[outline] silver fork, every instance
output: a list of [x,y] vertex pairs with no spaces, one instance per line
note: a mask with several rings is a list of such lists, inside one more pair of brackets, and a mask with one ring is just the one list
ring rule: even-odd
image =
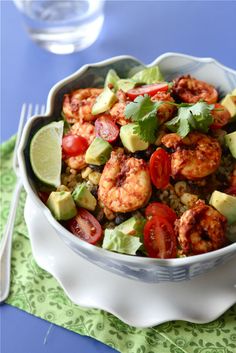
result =
[[13,157],[13,168],[17,177],[16,183],[11,202],[9,213],[8,220],[5,227],[4,232],[0,246],[0,262],[1,266],[0,289],[0,303],[4,301],[8,297],[10,288],[10,282],[11,260],[12,237],[13,233],[17,207],[20,194],[23,185],[20,177],[19,166],[17,156],[17,152],[21,138],[24,126],[26,121],[33,115],[43,114],[45,110],[45,106],[43,105],[40,107],[37,103],[33,109],[33,104],[23,104],[21,111],[16,140]]

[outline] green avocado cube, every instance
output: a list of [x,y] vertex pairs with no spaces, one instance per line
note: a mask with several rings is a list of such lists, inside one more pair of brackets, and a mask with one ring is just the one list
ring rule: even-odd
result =
[[216,190],[212,194],[209,203],[211,205],[223,215],[227,218],[229,224],[236,222],[236,197],[227,194]]
[[94,211],[96,207],[97,201],[96,199],[88,189],[84,183],[82,184],[77,185],[72,194],[72,196],[77,206],[82,207],[91,211]]
[[137,82],[133,81],[130,79],[121,79],[117,81],[117,85],[118,89],[120,89],[125,92],[127,92],[129,90],[134,88],[137,84]]
[[112,151],[112,147],[108,142],[104,140],[100,137],[96,137],[87,150],[85,155],[85,159],[86,163],[91,164],[97,165],[101,165],[105,164],[110,157],[111,151]]
[[51,192],[48,199],[46,204],[52,213],[54,217],[58,220],[67,220],[73,218],[77,213],[76,205],[75,205],[74,201],[70,192],[66,191],[54,191],[56,192]]
[[109,87],[105,87],[102,93],[97,97],[95,102],[93,106],[92,107],[92,114],[95,115],[105,112],[110,109],[113,105],[118,99],[116,96]]
[[147,67],[139,71],[134,75],[130,78],[133,80],[140,83],[147,84],[151,84],[156,83],[160,81],[163,81],[163,77],[158,66],[155,66],[151,67]]
[[236,96],[236,87],[231,93],[232,96]]
[[117,90],[118,86],[117,88],[117,81],[120,80],[120,79],[115,70],[114,69],[110,69],[107,74],[105,80],[104,87],[107,87],[112,88],[109,86],[111,86],[115,89],[113,90]]
[[142,235],[144,226],[145,224],[145,220],[143,217],[139,217],[133,216],[120,224],[114,229],[116,229],[127,235],[138,236]]
[[134,255],[135,255],[137,250],[139,249],[142,244],[139,237],[127,235],[116,229],[106,229],[105,232],[102,245],[102,248],[112,251],[125,254]]
[[231,133],[230,133],[226,135],[225,136],[225,140],[226,144],[228,147],[233,157],[236,158],[236,131]]
[[231,94],[227,94],[223,99],[221,102],[222,105],[229,111],[231,118],[235,116],[236,114],[236,95]]
[[148,148],[149,144],[148,142],[143,141],[137,133],[135,133],[135,128],[136,124],[135,123],[131,123],[125,125],[120,128],[120,137],[123,144],[126,149],[133,153],[137,151],[140,151],[145,150]]

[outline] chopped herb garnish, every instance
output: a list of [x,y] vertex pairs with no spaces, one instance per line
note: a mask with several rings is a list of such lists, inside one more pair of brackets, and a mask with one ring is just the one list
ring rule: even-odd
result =
[[190,105],[185,106],[181,104],[178,110],[178,115],[174,118],[165,124],[168,128],[170,130],[178,133],[181,137],[185,137],[191,131],[195,130],[206,133],[209,129],[209,127],[213,122],[213,118],[210,112],[214,109],[214,105],[210,105],[204,102],[197,102],[196,104],[189,106]]
[[139,96],[132,102],[127,105],[125,111],[125,117],[137,123],[136,131],[139,135],[145,142],[149,142],[151,143],[155,142],[157,129],[159,124],[157,116],[157,110],[162,103],[163,102],[152,102],[149,95]]

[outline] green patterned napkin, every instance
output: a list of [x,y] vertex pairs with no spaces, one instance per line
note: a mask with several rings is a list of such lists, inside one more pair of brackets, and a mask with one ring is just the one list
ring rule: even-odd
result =
[[[27,231],[23,216],[23,211],[26,193],[22,192],[15,228],[12,258],[12,271],[11,292],[6,302],[36,316],[83,335],[92,337],[114,348],[123,353],[236,353],[236,305],[218,319],[208,324],[201,325],[180,321],[172,321],[149,329],[139,329],[128,326],[112,315],[101,310],[83,308],[72,303],[55,280],[50,274],[38,267],[33,258],[29,239],[27,237]],[[11,196],[15,181],[14,173],[11,166],[11,162],[15,139],[14,137],[0,147],[1,161],[0,177],[1,183],[1,214],[0,233],[2,234],[4,225],[7,219]]]

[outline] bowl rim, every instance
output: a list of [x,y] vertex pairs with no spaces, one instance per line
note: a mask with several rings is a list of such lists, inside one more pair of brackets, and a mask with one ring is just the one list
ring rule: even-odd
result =
[[210,57],[199,57],[173,52],[168,52],[159,56],[149,64],[143,64],[141,61],[134,57],[129,55],[124,55],[116,56],[94,63],[85,64],[80,68],[70,75],[62,79],[51,88],[48,95],[46,111],[44,115],[34,115],[25,125],[18,150],[18,157],[21,176],[25,190],[32,200],[44,214],[49,222],[58,233],[63,233],[63,237],[67,239],[68,242],[76,243],[81,248],[85,248],[88,252],[97,254],[107,259],[115,261],[121,261],[121,263],[135,263],[139,262],[141,266],[152,265],[168,267],[180,267],[192,265],[218,258],[231,253],[236,252],[236,242],[211,252],[180,258],[162,259],[137,256],[130,255],[113,252],[90,244],[74,236],[53,217],[50,211],[34,192],[32,189],[27,177],[25,160],[24,157],[24,152],[31,128],[35,120],[39,118],[46,118],[52,116],[54,99],[57,93],[63,86],[72,81],[86,71],[91,67],[97,68],[120,61],[128,59],[132,60],[140,64],[149,67],[157,65],[167,58],[175,56],[181,58],[185,58],[193,61],[213,64],[219,67],[223,70],[231,73],[236,76],[236,71],[222,64],[216,60]]

